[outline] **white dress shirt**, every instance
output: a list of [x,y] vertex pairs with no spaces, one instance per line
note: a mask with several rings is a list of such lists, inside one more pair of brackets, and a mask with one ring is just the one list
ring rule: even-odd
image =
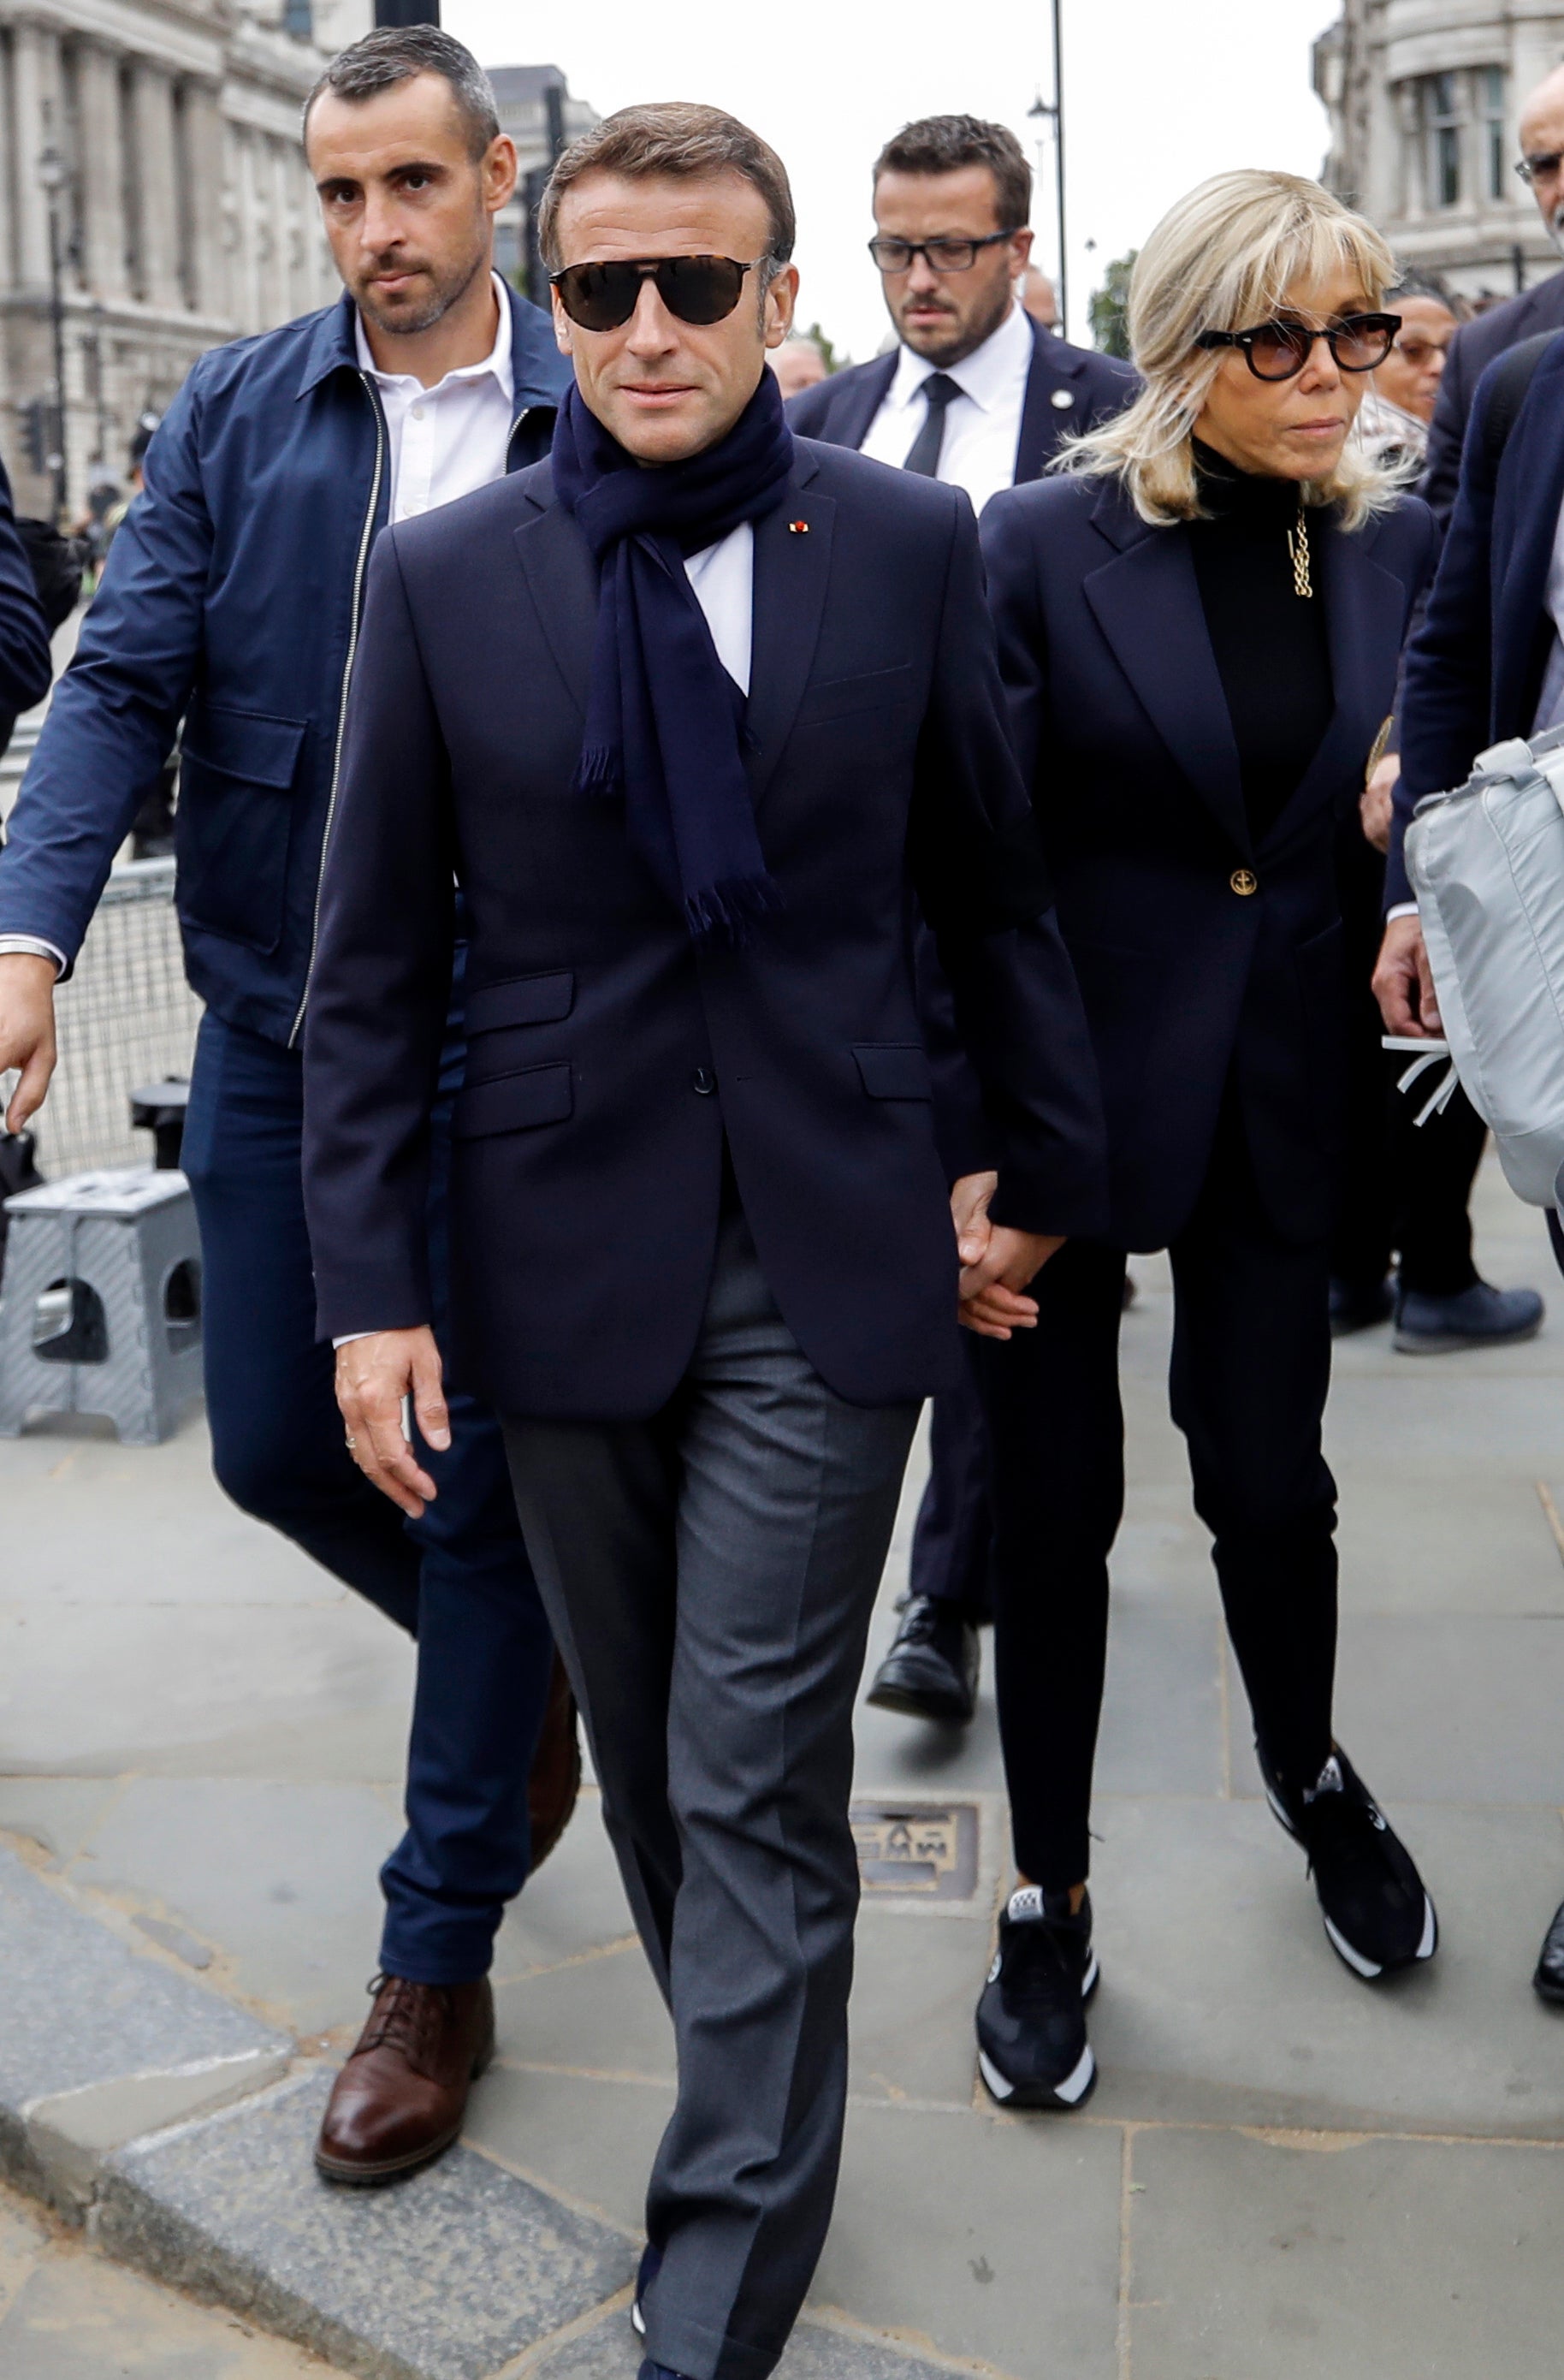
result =
[[994,494],[1013,485],[1025,391],[1035,350],[1030,318],[1014,304],[1006,318],[981,346],[959,363],[941,368],[902,346],[891,382],[865,437],[861,451],[874,459],[901,468],[924,425],[927,410],[923,383],[939,369],[963,391],[947,407],[937,478],[964,488],[978,513]]
[[[413,375],[384,372],[375,364],[360,316],[355,321],[358,367],[376,385],[387,427],[390,470],[390,520],[412,518],[504,476],[514,402],[511,298],[503,281],[491,275],[498,304],[498,330],[491,354],[478,364],[455,370],[428,390]],[[56,947],[40,939],[18,933],[0,937],[0,955],[18,953],[51,957],[62,974],[67,961]],[[744,667],[747,674],[747,627]]]
[[382,371],[374,361],[361,317],[356,322],[359,370],[375,382],[387,425],[390,463],[390,520],[394,523],[420,515],[503,477],[512,424],[514,391],[511,301],[503,281],[491,274],[500,321],[491,354],[479,363],[454,370],[428,389],[412,374]]

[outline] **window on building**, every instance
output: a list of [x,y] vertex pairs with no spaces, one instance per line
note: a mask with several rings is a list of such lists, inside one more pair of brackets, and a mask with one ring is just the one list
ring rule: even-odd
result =
[[1506,74],[1501,67],[1490,67],[1477,71],[1482,118],[1485,195],[1492,200],[1502,200],[1511,194],[1507,170],[1509,161],[1506,119]]
[[1425,203],[1431,208],[1448,208],[1459,205],[1461,196],[1461,112],[1458,77],[1452,72],[1425,77],[1420,87],[1424,153],[1424,188]]
[[313,10],[312,0],[285,0],[283,25],[285,31],[298,40],[309,41],[313,38]]

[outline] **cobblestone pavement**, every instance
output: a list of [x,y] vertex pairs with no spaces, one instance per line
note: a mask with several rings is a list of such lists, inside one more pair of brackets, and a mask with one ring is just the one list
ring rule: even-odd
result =
[[[862,1714],[858,1786],[886,1851],[926,1855],[865,1902],[855,1996],[854,2089],[840,2204],[791,2373],[902,2376],[931,2366],[1069,2380],[1556,2380],[1564,2292],[1564,2026],[1528,1988],[1538,1938],[1564,1887],[1563,1326],[1520,1349],[1429,1360],[1396,1357],[1382,1329],[1340,1349],[1329,1439],[1342,1489],[1341,1737],[1422,1860],[1440,1906],[1445,1945],[1434,1967],[1376,1992],[1348,1976],[1327,1946],[1299,1859],[1267,1815],[1163,1385],[1170,1314],[1164,1267],[1148,1260],[1125,1332],[1133,1491],[1120,1551],[1094,1878],[1104,1978],[1093,2026],[1104,2079],[1084,2118],[1005,2117],[976,2088],[970,2019],[1004,1878],[1005,1833],[991,1700],[964,1737]],[[127,2147],[124,2121],[78,2193],[100,2236],[161,2275],[186,2276],[364,2374],[633,2374],[624,2308],[649,2155],[671,2101],[672,2049],[590,1803],[504,1926],[498,1962],[502,2058],[475,2095],[466,2149],[401,2192],[342,2195],[315,2184],[305,2154],[328,2062],[357,2028],[377,1942],[376,1865],[394,1838],[411,1665],[388,1627],[217,1496],[197,1417],[171,1443],[144,1452],[51,1428],[0,1447],[0,1829],[41,1909],[91,1916],[136,1971],[223,1998],[252,2030],[229,2055],[288,2072],[258,2096]],[[1564,1314],[1541,1226],[1488,1171],[1480,1190],[1480,1254],[1490,1279],[1537,1283]],[[177,2377],[302,2370],[293,2349],[184,2344],[151,2326],[127,2369]],[[79,2299],[143,2288],[47,2240],[8,2318],[84,2273]],[[881,1646],[903,1575],[913,1479],[876,1629]],[[160,2065],[141,2129],[189,2111]],[[115,2366],[12,2361],[0,2325],[4,2380]]]

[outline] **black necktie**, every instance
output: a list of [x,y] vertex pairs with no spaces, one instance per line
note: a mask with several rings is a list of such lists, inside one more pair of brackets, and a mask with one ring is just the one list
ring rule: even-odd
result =
[[907,470],[926,476],[937,476],[948,406],[963,393],[959,384],[947,375],[936,370],[922,384],[927,402],[927,415],[903,467]]

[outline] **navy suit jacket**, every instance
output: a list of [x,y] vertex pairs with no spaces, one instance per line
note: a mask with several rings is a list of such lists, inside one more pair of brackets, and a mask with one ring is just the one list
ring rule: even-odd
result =
[[49,689],[52,675],[50,642],[28,557],[16,527],[10,487],[4,468],[0,464],[0,753],[4,750],[15,716],[41,701]]
[[[1034,354],[1024,401],[1014,478],[1016,484],[1040,476],[1068,433],[1083,431],[1125,407],[1139,383],[1132,367],[1121,360],[1069,345],[1032,322]],[[869,362],[840,371],[790,400],[788,413],[795,432],[858,450],[895,376],[897,349]]]
[[1460,328],[1452,338],[1439,388],[1420,492],[1443,522],[1448,520],[1455,504],[1464,443],[1476,389],[1489,364],[1510,346],[1545,331],[1564,327],[1564,272],[1558,272]]
[[[994,1157],[1003,1174],[995,1216],[1040,1231],[1090,1231],[1103,1222],[1100,1108],[1079,998],[1051,911],[1034,820],[1009,750],[973,512],[960,492],[800,440],[784,501],[756,526],[752,682],[745,742],[762,847],[786,903],[741,953],[701,953],[626,836],[622,802],[575,792],[597,616],[597,571],[543,465],[388,532],[375,548],[352,696],[306,1043],[306,1186],[323,1335],[426,1322],[429,1118],[450,976],[454,876],[467,898],[468,1073],[454,1113],[453,1308],[460,1374],[503,1413],[587,1418],[649,1416],[671,1397],[693,1352],[713,1263],[726,1145],[770,1291],[806,1355],[833,1390],[857,1404],[896,1403],[955,1383],[960,1371],[949,1177]],[[914,990],[909,888],[932,926],[986,1099],[984,1147],[940,1152]]]
[[1496,741],[1530,733],[1555,628],[1543,605],[1564,490],[1564,338],[1562,334],[1543,351],[1495,473],[1482,432],[1492,368],[1474,397],[1456,503],[1425,614],[1406,655],[1402,696],[1402,772],[1398,784],[1387,882],[1388,903],[1412,898],[1401,853],[1405,831],[1417,800],[1463,783],[1478,752]]
[[1358,799],[1367,753],[1392,700],[1404,624],[1432,561],[1437,530],[1418,499],[1351,536],[1316,513],[1312,529],[1332,662],[1335,715],[1291,798],[1257,848],[1251,844],[1233,733],[1197,589],[1188,529],[1144,523],[1117,482],[1057,477],[998,495],[985,509],[981,533],[1015,745],[1043,829],[1061,929],[1079,979],[1098,1064],[1108,1132],[1111,1243],[1138,1250],[1166,1245],[1187,1223],[1206,1172],[1225,1087],[1233,1082],[1262,1194],[1277,1229],[1300,1241],[1322,1234],[1332,1221],[1341,1143],[1346,983],[1334,860],[1335,830]]

